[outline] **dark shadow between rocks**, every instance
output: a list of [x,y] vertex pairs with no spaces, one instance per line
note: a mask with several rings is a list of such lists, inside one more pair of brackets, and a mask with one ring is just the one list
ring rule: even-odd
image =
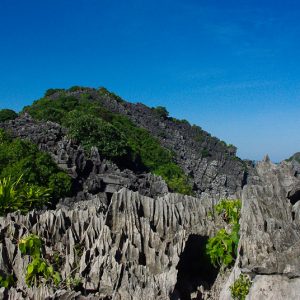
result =
[[292,205],[296,204],[296,201],[297,203],[300,199],[300,190],[299,190],[295,191],[295,192],[288,195],[288,199],[289,199]]
[[[198,287],[201,285],[207,290],[210,289],[217,277],[219,270],[213,266],[210,262],[210,260],[205,251],[208,238],[209,237],[205,237],[197,235],[190,235],[186,243],[184,250],[180,256],[180,259],[177,267],[178,271],[177,278],[177,282],[174,290],[170,297],[173,300],[191,300],[191,293],[196,292]],[[199,293],[197,299],[203,299]]]

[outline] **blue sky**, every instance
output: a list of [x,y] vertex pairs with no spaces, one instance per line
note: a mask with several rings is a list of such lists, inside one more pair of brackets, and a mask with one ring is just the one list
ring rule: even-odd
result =
[[162,105],[167,107],[172,116],[189,120],[221,139],[238,146],[239,157],[260,160],[267,152],[273,161],[279,161],[300,150],[300,2],[288,0],[235,1],[231,0],[173,0],[147,1],[129,0],[125,1],[77,0],[0,0],[0,107],[19,110],[41,96],[47,88],[67,88],[73,85],[97,87],[104,86],[131,102],[142,102],[151,106]]

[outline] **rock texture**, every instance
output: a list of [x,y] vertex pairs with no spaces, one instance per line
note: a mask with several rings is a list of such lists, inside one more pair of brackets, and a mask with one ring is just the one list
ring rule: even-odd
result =
[[[236,155],[236,147],[226,144],[197,126],[191,126],[188,122],[160,116],[152,109],[140,103],[132,103],[124,101],[119,97],[109,92],[100,92],[94,89],[85,88],[75,91],[64,91],[68,95],[80,98],[80,94],[88,94],[90,99],[94,101],[99,101],[107,109],[112,112],[124,115],[137,125],[144,128],[157,138],[163,146],[171,150],[175,153],[176,162],[180,165],[186,174],[191,178],[194,185],[194,191],[198,197],[204,192],[210,195],[212,199],[218,199],[228,197],[232,197],[240,193],[244,184],[246,183],[248,174],[251,173],[252,165],[242,161]],[[59,96],[59,92],[50,96],[54,100]]]
[[154,110],[140,103],[135,104],[127,102],[120,102],[108,96],[99,99],[104,106],[110,110],[127,116],[135,123],[151,132],[154,136],[158,138],[163,146],[170,149],[176,153],[176,161],[183,169],[187,175],[191,176],[196,187],[195,189],[199,196],[203,192],[209,193],[214,198],[222,198],[234,195],[241,190],[247,176],[246,167],[244,163],[235,156],[237,149],[233,146],[228,146],[223,142],[207,133],[197,126],[192,126],[186,122],[182,122],[171,118],[164,118],[157,115]]
[[96,147],[92,148],[88,155],[84,152],[81,146],[68,139],[66,130],[56,123],[50,122],[41,122],[33,120],[29,115],[25,114],[14,120],[0,124],[0,126],[9,132],[15,137],[29,140],[38,145],[40,149],[51,154],[58,166],[67,171],[74,179],[74,197],[67,199],[63,199],[64,204],[69,205],[75,201],[86,199],[90,199],[92,196],[101,192],[103,193],[102,198],[104,199],[107,195],[126,187],[134,191],[138,191],[143,195],[154,197],[168,193],[168,188],[166,184],[162,179],[149,173],[145,174],[136,174],[129,170],[121,170],[113,163],[105,159],[101,158]]
[[240,223],[241,227],[240,232],[239,255],[235,266],[226,284],[225,283],[219,299],[231,299],[229,287],[238,277],[241,272],[250,275],[253,282],[247,299],[299,299],[300,281],[300,194],[300,180],[296,175],[295,171],[292,164],[284,161],[278,165],[273,164],[267,156],[264,160],[256,165],[257,176],[252,178],[252,182],[244,187],[242,197],[243,202]]
[[[163,145],[176,153],[176,160],[188,175],[192,176],[197,197],[192,197],[169,193],[167,186],[161,178],[148,174],[136,174],[129,170],[120,170],[115,164],[100,157],[97,148],[92,148],[88,154],[77,144],[66,138],[66,131],[57,124],[50,122],[36,122],[26,115],[0,125],[14,135],[34,142],[43,150],[48,152],[62,169],[66,170],[74,180],[74,195],[59,202],[55,210],[33,211],[24,216],[14,213],[0,219],[0,274],[12,272],[18,285],[10,289],[0,289],[0,299],[170,299],[174,300],[197,299],[231,299],[229,288],[241,273],[249,274],[253,282],[247,299],[299,299],[300,285],[300,174],[295,160],[274,165],[268,157],[254,167],[251,162],[243,162],[235,157],[235,148],[229,147],[202,131],[183,122],[157,116],[153,110],[143,105],[123,102],[109,94],[100,96],[96,90],[89,90],[93,99],[101,101],[106,108],[129,117],[137,124],[149,130]],[[213,215],[213,206],[219,199],[228,196],[242,196],[242,209],[240,223],[240,237],[238,257],[232,270],[222,273],[208,265],[204,253],[206,239],[226,224]],[[24,280],[25,269],[29,261],[28,257],[22,257],[18,248],[18,240],[29,233],[37,234],[45,240],[44,255],[51,261],[59,256],[59,270],[62,275],[63,282],[59,289],[52,286],[28,288]],[[79,278],[80,284],[76,287],[66,285],[70,278]],[[79,96],[79,92],[72,92],[71,95]]]
[[[213,210],[210,200],[199,202],[197,198],[175,194],[169,194],[155,199],[144,196],[124,188],[118,192],[114,192],[107,210],[103,212],[97,197],[89,202],[85,201],[76,205],[73,209],[60,209],[38,213],[34,211],[25,216],[14,213],[0,219],[0,236],[1,240],[0,257],[0,269],[5,272],[12,270],[17,280],[17,288],[5,291],[5,295],[11,299],[18,299],[21,292],[24,299],[29,299],[33,291],[27,288],[24,282],[24,271],[29,259],[22,259],[17,244],[19,239],[30,232],[39,235],[45,239],[46,252],[50,258],[56,253],[62,258],[61,265],[62,278],[66,279],[69,275],[80,278],[85,291],[87,291],[97,299],[168,299],[173,292],[177,279],[177,272],[176,267],[187,240],[190,235],[208,236],[214,232],[216,224],[207,214]],[[54,290],[50,288],[37,291],[45,299],[51,295],[50,299],[55,299]],[[60,293],[64,293],[70,297],[65,299],[72,299],[70,292],[61,290]],[[39,299],[35,295],[31,299]]]

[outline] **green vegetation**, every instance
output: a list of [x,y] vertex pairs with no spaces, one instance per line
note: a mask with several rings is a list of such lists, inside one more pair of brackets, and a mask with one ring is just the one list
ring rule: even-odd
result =
[[87,150],[94,146],[98,147],[100,154],[108,158],[121,157],[127,153],[127,144],[125,139],[123,135],[116,128],[106,121],[100,118],[95,117],[93,114],[78,110],[73,110],[67,114],[64,124],[69,130],[69,136],[74,139],[81,142],[82,146]]
[[239,239],[239,221],[241,206],[240,200],[223,200],[215,206],[215,211],[217,214],[222,216],[225,222],[230,225],[231,229],[229,232],[224,228],[219,230],[215,236],[210,238],[209,239],[206,247],[206,251],[209,256],[212,263],[215,266],[219,265],[225,267],[230,266],[234,262],[237,255],[237,250]]
[[[39,120],[48,120],[60,123],[69,130],[69,136],[82,144],[85,150],[89,151],[92,146],[97,146],[99,154],[116,162],[119,166],[134,169],[138,171],[149,171],[157,175],[162,176],[172,191],[187,194],[192,194],[192,188],[188,181],[188,179],[181,168],[174,161],[174,154],[160,145],[159,141],[155,138],[146,130],[137,126],[126,117],[115,113],[111,113],[102,106],[100,101],[91,100],[88,93],[81,94],[80,97],[69,96],[64,92],[54,100],[47,98],[43,98],[35,102],[30,106],[24,108],[31,116]],[[98,94],[104,96],[108,96],[118,101],[122,101],[117,96],[103,88],[99,88]],[[154,110],[162,116],[166,117],[168,113],[165,108],[158,107]]]
[[124,102],[124,100],[120,97],[114,93],[109,91],[105,88],[104,87],[100,87],[98,90],[98,94],[101,96],[107,96],[117,101],[118,102]]
[[232,299],[241,300],[245,300],[245,299],[248,294],[252,283],[248,276],[243,274],[241,274],[237,280],[230,286],[231,296],[234,298]]
[[201,156],[204,158],[212,156],[211,155],[208,149],[204,148],[201,152]]
[[169,114],[169,113],[165,107],[161,106],[157,106],[157,107],[151,109],[158,115],[158,116],[165,119],[168,118]]
[[300,162],[300,152],[298,152],[296,153],[289,158],[285,160],[287,161],[293,161],[293,160],[298,162],[299,164]]
[[33,286],[33,285],[37,286],[44,281],[47,283],[52,283],[56,285],[60,284],[61,278],[58,272],[55,272],[53,266],[48,263],[42,256],[42,240],[37,236],[32,234],[24,238],[19,241],[19,248],[22,254],[30,256],[31,260],[27,267],[25,281],[28,286]]
[[81,91],[85,89],[86,88],[79,86],[73,86],[67,90],[70,92],[72,92]]
[[12,110],[8,109],[1,109],[0,112],[0,122],[8,121],[9,120],[13,120],[18,116],[16,112]]
[[71,189],[71,178],[64,172],[60,170],[49,154],[39,150],[37,146],[27,141],[17,139],[13,139],[6,133],[0,129],[0,215],[20,209],[22,213],[34,208],[40,208],[46,204],[55,204],[60,197],[67,196]]
[[48,97],[56,93],[61,93],[65,91],[64,89],[48,89],[47,91],[46,89],[45,96],[46,97]]
[[241,205],[241,201],[239,200],[222,200],[215,206],[215,210],[217,214],[222,216],[226,223],[233,224],[233,225],[238,224],[240,216]]
[[7,275],[3,274],[5,275],[0,275],[0,287],[9,288],[14,285],[15,281],[14,280],[13,275]]
[[0,179],[0,216],[4,216],[8,213],[19,210],[23,213],[27,212],[33,208],[41,208],[49,201],[50,197],[50,189],[29,184],[21,182],[22,176],[16,181],[14,183],[10,178],[6,178]]
[[192,188],[189,183],[187,177],[179,166],[174,163],[173,160],[174,155],[171,151],[164,148],[160,145],[159,141],[152,136],[148,131],[135,125],[126,117],[118,115],[114,115],[111,122],[114,126],[120,130],[127,139],[127,143],[130,150],[131,161],[142,164],[146,169],[154,174],[161,176],[167,183],[171,190],[179,193],[191,195],[192,193]]

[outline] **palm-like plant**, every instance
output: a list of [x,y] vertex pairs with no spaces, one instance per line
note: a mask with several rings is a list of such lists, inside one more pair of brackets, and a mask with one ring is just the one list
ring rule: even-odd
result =
[[4,178],[0,179],[0,216],[6,215],[7,213],[19,210],[23,213],[28,211],[33,208],[40,208],[49,201],[51,189],[22,183],[22,174],[16,181],[12,181],[11,177]]

